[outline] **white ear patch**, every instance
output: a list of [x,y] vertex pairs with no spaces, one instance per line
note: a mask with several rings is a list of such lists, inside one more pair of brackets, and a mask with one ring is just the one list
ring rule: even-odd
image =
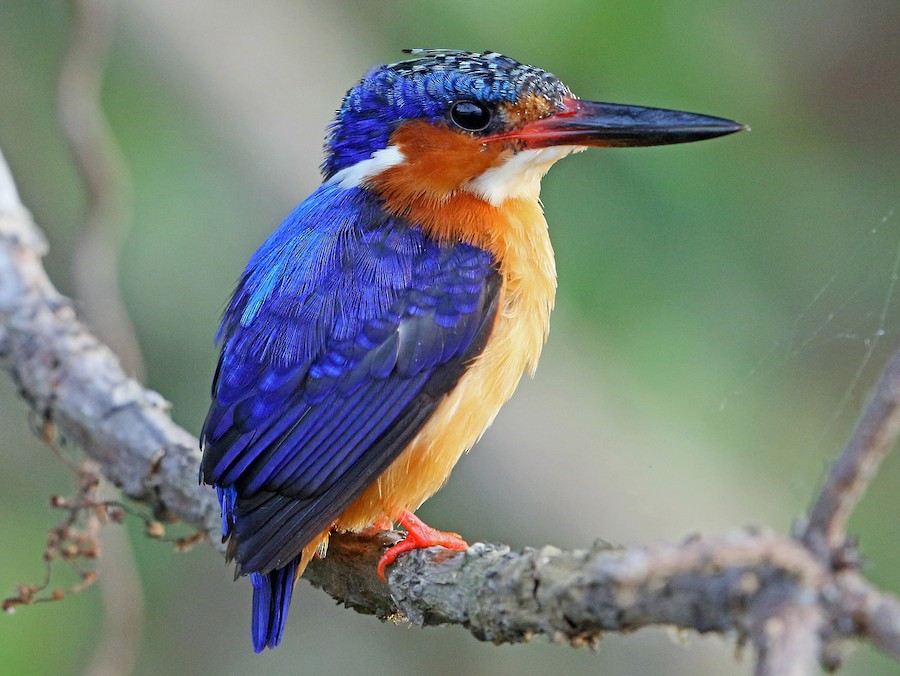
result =
[[538,199],[540,191],[540,181],[554,163],[572,153],[586,150],[585,146],[555,146],[544,148],[524,150],[512,155],[501,164],[487,170],[462,188],[481,197],[494,206],[500,206],[506,199],[528,197]]
[[370,179],[388,169],[405,161],[405,157],[397,146],[388,146],[388,147],[375,151],[369,158],[358,162],[335,173],[328,182],[338,182],[341,189],[348,189],[360,186]]

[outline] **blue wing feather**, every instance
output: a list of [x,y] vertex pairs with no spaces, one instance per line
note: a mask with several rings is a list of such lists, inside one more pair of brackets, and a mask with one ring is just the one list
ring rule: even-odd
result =
[[500,276],[489,253],[466,244],[445,244],[429,239],[421,230],[385,213],[375,198],[360,189],[345,190],[329,182],[296,209],[251,259],[226,311],[219,334],[223,347],[213,389],[213,400],[203,431],[202,479],[219,487],[223,510],[223,534],[232,538],[230,547],[243,572],[267,574],[292,562],[307,542],[330,523],[400,453],[484,345],[496,314]]

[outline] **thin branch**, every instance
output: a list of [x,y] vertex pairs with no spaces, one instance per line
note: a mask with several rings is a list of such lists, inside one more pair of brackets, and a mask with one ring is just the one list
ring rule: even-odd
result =
[[832,562],[840,566],[846,539],[846,527],[848,519],[884,460],[896,444],[900,429],[900,349],[890,359],[860,422],[845,450],[832,464],[828,477],[814,505],[801,539],[824,560],[838,558]]
[[[521,642],[540,634],[574,645],[593,644],[603,632],[632,630],[651,625],[671,625],[700,632],[734,632],[757,648],[759,675],[809,674],[817,661],[830,669],[837,665],[837,639],[853,638],[867,641],[900,660],[900,600],[877,589],[849,568],[837,569],[801,541],[758,530],[742,530],[717,538],[695,537],[681,543],[617,549],[599,545],[587,550],[564,552],[551,547],[513,552],[503,545],[477,544],[459,555],[435,548],[402,556],[391,569],[388,586],[376,578],[375,562],[396,534],[334,535],[327,558],[311,562],[306,578],[343,603],[365,613],[425,625],[458,623],[478,638],[498,643]],[[58,294],[40,264],[47,245],[18,198],[0,154],[0,360],[36,414],[52,422],[101,466],[103,473],[129,496],[150,505],[160,519],[180,518],[218,541],[219,513],[213,492],[195,480],[199,456],[196,438],[172,422],[163,399],[126,376],[114,355],[79,323],[68,300]],[[884,405],[881,397],[874,398],[872,411]],[[871,411],[863,420],[884,419]]]
[[135,332],[119,290],[118,265],[120,248],[130,226],[132,195],[130,172],[103,111],[100,98],[104,65],[114,29],[116,0],[73,0],[70,45],[63,61],[58,84],[58,108],[60,123],[87,194],[88,212],[74,253],[73,272],[77,298],[87,320],[101,338],[112,347],[128,371],[138,376],[143,373],[143,360]]

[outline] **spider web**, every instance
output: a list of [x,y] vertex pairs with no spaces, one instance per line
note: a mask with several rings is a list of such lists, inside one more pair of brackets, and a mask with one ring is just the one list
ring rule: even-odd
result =
[[837,434],[844,424],[850,424],[849,415],[856,416],[864,399],[874,384],[884,363],[900,341],[900,230],[893,208],[862,235],[853,249],[843,257],[824,283],[797,315],[786,339],[778,341],[750,370],[741,386],[734,389],[720,401],[720,411],[734,398],[745,394],[751,382],[765,375],[771,375],[786,368],[804,368],[808,360],[819,369],[824,362],[845,375],[846,386],[822,424],[819,439],[808,451],[813,453],[828,445],[844,442]]
[[[888,316],[893,309],[897,290],[898,276],[900,276],[900,239],[894,246],[893,258],[883,294],[883,298],[874,329],[868,335],[844,331],[838,333],[837,338],[845,340],[861,340],[864,350],[858,366],[852,376],[836,408],[825,426],[824,433],[826,434],[831,431],[839,419],[843,417],[851,403],[863,396],[859,390],[863,379],[883,338],[887,336]],[[881,219],[878,225],[870,230],[869,237],[863,243],[870,239],[874,241],[893,216],[893,209]],[[869,282],[879,284],[883,282],[883,275],[874,270]],[[814,305],[818,299],[834,282],[834,276],[813,301]],[[860,251],[856,251],[854,258],[859,257]],[[867,248],[859,245],[858,250]],[[798,349],[803,349],[802,343]],[[893,338],[897,335],[894,331]],[[820,443],[824,442],[824,436]]]

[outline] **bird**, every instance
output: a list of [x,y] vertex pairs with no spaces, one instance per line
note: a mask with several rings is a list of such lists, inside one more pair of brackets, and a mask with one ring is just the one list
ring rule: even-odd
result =
[[330,534],[401,524],[408,534],[378,562],[379,575],[403,552],[435,545],[462,551],[468,546],[461,536],[432,529],[415,516],[416,509],[442,486],[459,458],[482,436],[525,373],[533,374],[546,339],[557,286],[554,256],[539,196],[541,178],[557,160],[588,147],[654,146],[710,139],[746,129],[732,120],[671,110],[582,100],[554,74],[495,52],[417,48],[399,62],[374,67],[347,93],[326,135],[322,185],[292,211],[252,256],[226,307],[217,337],[221,350],[212,385],[212,402],[201,433],[201,481],[216,487],[228,560],[235,560],[235,577],[249,574],[253,589],[251,637],[256,653],[281,642],[294,585],[313,556],[325,556]]

